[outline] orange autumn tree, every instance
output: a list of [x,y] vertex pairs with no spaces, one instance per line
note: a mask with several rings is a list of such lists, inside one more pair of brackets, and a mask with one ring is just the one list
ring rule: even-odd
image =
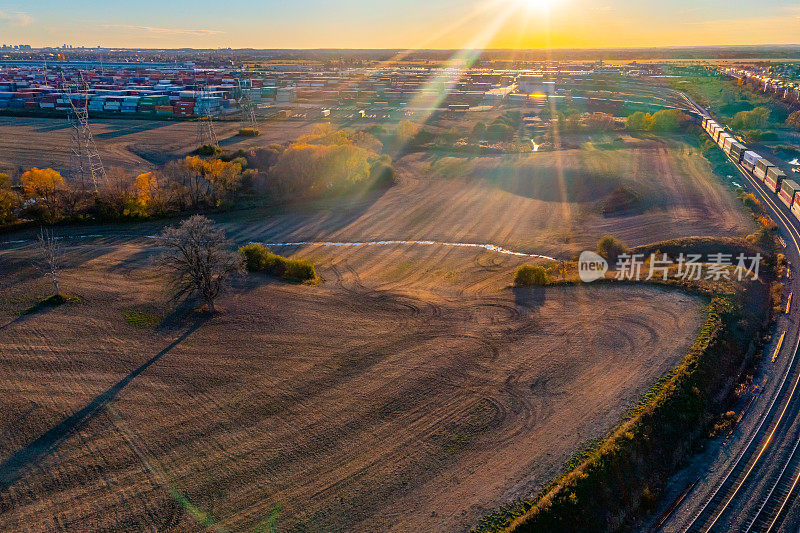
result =
[[21,175],[20,179],[25,198],[36,201],[36,209],[40,211],[39,216],[45,221],[53,221],[59,218],[61,204],[69,189],[60,173],[50,168],[41,169],[35,167]]

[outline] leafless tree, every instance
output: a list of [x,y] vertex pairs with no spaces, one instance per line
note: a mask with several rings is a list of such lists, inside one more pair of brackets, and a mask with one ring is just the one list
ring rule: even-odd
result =
[[160,260],[160,264],[167,274],[170,282],[173,295],[176,299],[186,296],[197,296],[208,305],[211,312],[215,312],[215,300],[228,286],[232,278],[243,270],[242,261],[238,254],[230,251],[230,243],[226,238],[223,230],[216,227],[212,221],[202,215],[195,215],[184,221],[177,227],[168,227],[161,234],[159,242],[169,250]]
[[63,254],[63,250],[58,240],[55,236],[52,230],[47,230],[42,228],[38,236],[38,240],[41,257],[40,267],[47,276],[52,278],[54,293],[56,297],[60,296],[60,291],[58,278],[62,266]]

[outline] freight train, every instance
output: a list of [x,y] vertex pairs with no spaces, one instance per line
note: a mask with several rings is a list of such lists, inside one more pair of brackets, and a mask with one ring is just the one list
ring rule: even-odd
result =
[[729,157],[748,170],[787,206],[795,217],[800,221],[800,185],[793,180],[787,178],[786,174],[774,164],[754,151],[748,150],[746,146],[739,142],[721,126],[709,116],[701,116],[701,126]]

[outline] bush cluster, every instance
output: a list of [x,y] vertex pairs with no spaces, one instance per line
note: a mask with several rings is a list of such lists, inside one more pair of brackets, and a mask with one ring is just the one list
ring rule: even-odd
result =
[[548,275],[546,269],[540,266],[526,265],[522,265],[516,269],[514,277],[514,284],[521,287],[540,286],[545,286],[548,282]]
[[610,266],[616,264],[618,256],[628,253],[629,249],[626,245],[614,237],[608,235],[599,239],[596,251],[597,253],[608,261]]
[[321,197],[392,186],[396,179],[391,157],[381,153],[383,145],[379,139],[365,131],[349,132],[334,129],[328,125],[317,125],[312,132],[285,147],[279,145],[260,150],[254,156],[264,162],[258,168],[269,184],[270,194],[295,199]]
[[690,123],[690,118],[683,112],[673,109],[667,109],[658,111],[652,114],[639,111],[634,113],[627,117],[626,122],[627,130],[636,131],[674,132],[680,130]]
[[295,282],[311,281],[317,278],[315,267],[313,263],[307,260],[291,259],[272,253],[267,246],[256,243],[250,243],[239,250],[244,259],[245,267],[249,272],[261,272]]

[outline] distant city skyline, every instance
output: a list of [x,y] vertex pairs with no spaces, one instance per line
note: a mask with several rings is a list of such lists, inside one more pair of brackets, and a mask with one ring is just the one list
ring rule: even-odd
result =
[[91,0],[75,0],[67,4],[56,0],[5,0],[0,8],[0,44],[29,44],[35,47],[63,45],[141,48],[358,48],[381,49],[428,48],[449,49],[474,48],[591,48],[786,44],[800,44],[800,6],[797,1],[776,0],[742,3],[719,0],[704,1],[674,0],[669,3],[646,0],[608,0],[600,3],[583,0],[385,0],[378,5],[366,0],[348,0],[335,3],[311,0],[298,5],[272,1],[232,0],[224,5],[206,0],[160,2],[147,0],[124,4]]

